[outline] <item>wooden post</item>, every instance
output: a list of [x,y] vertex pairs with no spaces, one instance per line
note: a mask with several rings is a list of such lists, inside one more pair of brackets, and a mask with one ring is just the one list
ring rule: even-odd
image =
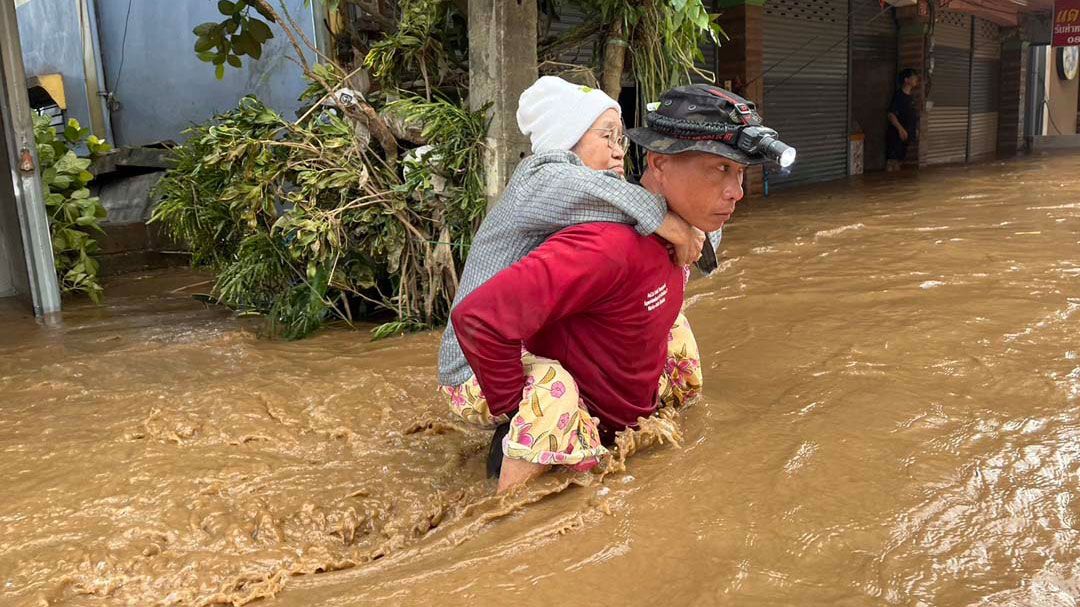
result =
[[528,138],[521,134],[517,126],[516,115],[520,94],[537,79],[537,9],[535,0],[470,0],[468,4],[470,71],[470,104],[474,111],[490,103],[491,124],[488,132],[485,165],[487,194],[489,207],[497,200],[516,166],[531,150]]

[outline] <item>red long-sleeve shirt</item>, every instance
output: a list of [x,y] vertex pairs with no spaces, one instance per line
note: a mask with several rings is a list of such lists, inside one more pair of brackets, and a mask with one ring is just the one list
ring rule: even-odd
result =
[[682,271],[671,263],[667,249],[657,237],[641,237],[630,227],[618,224],[597,223],[575,226],[559,232],[520,261],[493,277],[454,307],[451,317],[461,347],[481,386],[493,415],[514,414],[521,400],[525,376],[520,358],[522,342],[532,354],[560,361],[576,381],[588,409],[609,430],[620,430],[655,412],[659,378],[666,360],[668,334],[682,305],[684,285]]

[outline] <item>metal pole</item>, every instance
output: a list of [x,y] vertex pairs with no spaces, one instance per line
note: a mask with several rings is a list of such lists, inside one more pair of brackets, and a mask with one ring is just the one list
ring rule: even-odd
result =
[[28,99],[15,4],[14,2],[0,0],[0,90],[0,115],[6,128],[4,138],[11,164],[11,171],[33,304],[35,314],[49,320],[55,320],[61,308],[61,302],[42,187],[38,171],[38,160],[33,133],[32,111]]
[[101,54],[96,4],[95,0],[80,0],[80,19],[82,27],[84,67],[92,130],[98,137],[115,144],[113,137],[110,111],[108,105],[108,92]]

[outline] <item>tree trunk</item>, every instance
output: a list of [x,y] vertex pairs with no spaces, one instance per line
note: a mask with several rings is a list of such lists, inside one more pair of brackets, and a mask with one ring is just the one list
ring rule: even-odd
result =
[[622,85],[622,80],[627,44],[624,38],[624,29],[623,20],[620,15],[612,25],[605,43],[603,69],[601,84],[602,90],[613,99],[618,100]]

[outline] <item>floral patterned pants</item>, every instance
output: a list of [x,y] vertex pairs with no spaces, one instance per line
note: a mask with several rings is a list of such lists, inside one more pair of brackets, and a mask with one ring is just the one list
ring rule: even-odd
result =
[[[590,416],[581,398],[577,384],[559,362],[524,353],[522,359],[526,376],[526,384],[518,410],[511,420],[510,431],[503,446],[505,456],[540,464],[555,464],[586,468],[596,464],[607,451],[601,443],[596,419]],[[667,362],[659,380],[659,403],[668,406],[680,406],[699,394],[702,383],[699,350],[686,318],[681,313],[669,333]],[[477,380],[474,376],[461,386],[440,386],[440,392],[449,398],[451,412],[469,423],[486,427],[494,427],[506,421],[508,416],[492,416]]]

